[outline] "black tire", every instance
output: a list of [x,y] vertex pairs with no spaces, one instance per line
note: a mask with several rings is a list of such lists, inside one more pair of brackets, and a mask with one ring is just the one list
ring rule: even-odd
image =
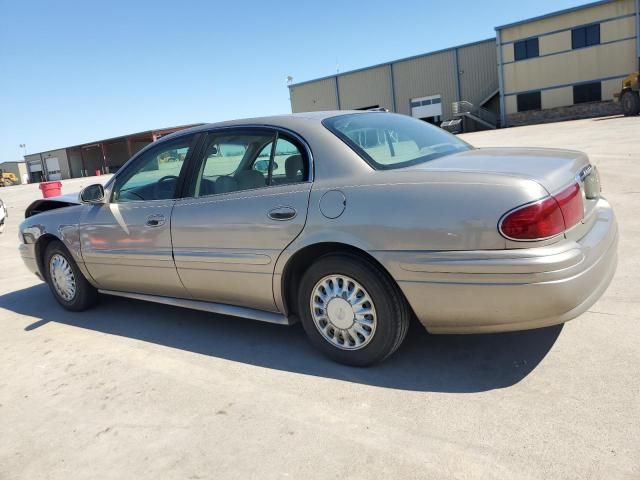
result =
[[[66,310],[79,312],[92,307],[98,302],[98,293],[96,288],[91,285],[79,269],[73,258],[64,245],[59,241],[52,241],[46,248],[43,261],[43,268],[46,281],[54,297]],[[55,255],[59,255],[65,259],[71,269],[75,282],[75,292],[72,298],[66,299],[57,291],[52,278],[51,265],[51,260]]]
[[623,110],[624,116],[634,116],[640,114],[640,98],[639,93],[628,90],[623,93],[621,99]]
[[[307,270],[302,277],[298,291],[298,313],[305,331],[313,345],[334,361],[348,365],[362,367],[372,365],[385,359],[398,349],[405,337],[410,323],[411,311],[402,293],[388,274],[372,263],[355,255],[345,253],[341,254],[328,254],[317,259]],[[313,319],[310,300],[317,283],[328,275],[346,275],[359,283],[367,292],[375,306],[376,318],[376,327],[371,339],[361,349],[345,350],[335,346],[321,334]]]

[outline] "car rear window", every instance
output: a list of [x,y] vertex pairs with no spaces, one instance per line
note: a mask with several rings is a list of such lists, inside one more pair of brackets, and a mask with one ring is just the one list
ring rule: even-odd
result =
[[389,169],[400,168],[421,163],[454,153],[471,149],[472,147],[451,134],[439,128],[417,119],[403,115],[387,113],[372,112],[341,115],[325,119],[323,123],[329,130],[345,142],[375,169]]

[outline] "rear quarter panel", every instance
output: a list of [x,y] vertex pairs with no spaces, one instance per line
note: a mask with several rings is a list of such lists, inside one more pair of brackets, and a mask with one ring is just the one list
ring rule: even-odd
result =
[[[396,280],[400,280],[408,272],[400,265],[407,262],[407,252],[416,258],[423,252],[506,249],[507,241],[498,232],[498,221],[504,213],[519,205],[547,196],[547,191],[535,181],[505,175],[444,172],[372,171],[339,179],[323,180],[317,179],[311,191],[307,222],[301,235],[292,242],[279,258],[275,270],[274,289],[278,306],[282,308],[281,276],[289,259],[297,252],[310,245],[328,242],[342,243],[366,251],[379,261]],[[320,207],[323,196],[332,191],[342,192],[345,202],[343,213],[336,218],[327,218]]]
[[[302,246],[320,241],[349,241],[370,252],[395,250],[480,250],[505,248],[507,242],[498,232],[497,225],[501,216],[514,207],[546,196],[548,192],[535,181],[496,174],[470,174],[451,172],[373,172],[339,181],[325,182],[317,181],[312,189],[307,224],[301,237],[294,243]],[[330,190],[338,190],[344,194],[346,204],[343,213],[334,220],[323,215],[320,205],[323,195]]]

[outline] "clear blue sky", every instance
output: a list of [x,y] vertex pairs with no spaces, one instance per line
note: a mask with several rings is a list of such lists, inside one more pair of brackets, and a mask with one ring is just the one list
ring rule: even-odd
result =
[[342,71],[492,37],[496,26],[587,2],[572,0],[536,0],[531,2],[459,0],[453,1],[408,0],[382,1],[376,0],[268,1],[168,1],[160,0],[61,1],[0,0],[0,162],[20,159],[23,155],[18,145],[25,142],[29,153],[161,127],[250,116],[291,112],[285,76],[292,75],[297,82],[335,73],[337,63]]

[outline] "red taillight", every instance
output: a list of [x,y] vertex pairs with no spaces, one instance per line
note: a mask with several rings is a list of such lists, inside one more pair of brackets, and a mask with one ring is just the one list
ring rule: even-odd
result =
[[515,210],[505,216],[500,224],[500,231],[505,237],[516,240],[539,240],[557,235],[577,224],[582,219],[583,213],[582,195],[578,184],[574,184],[559,193]]
[[576,183],[567,188],[561,192],[555,195],[555,197],[562,212],[565,224],[565,229],[571,228],[582,220],[584,213],[584,208],[582,198],[582,196],[579,185]]
[[555,198],[551,197],[547,198],[521,208],[510,213],[502,220],[500,227],[502,234],[510,239],[521,240],[532,240],[550,237],[563,232],[565,227],[562,213]]

